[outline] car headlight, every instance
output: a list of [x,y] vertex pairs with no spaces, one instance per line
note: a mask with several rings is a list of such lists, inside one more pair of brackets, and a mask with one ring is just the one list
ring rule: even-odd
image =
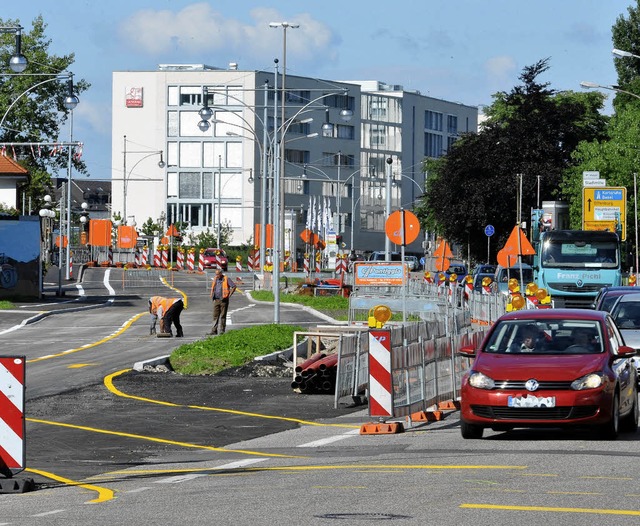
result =
[[482,373],[476,371],[472,371],[469,376],[469,380],[468,381],[471,386],[480,389],[485,389],[489,390],[494,388],[495,384],[494,380]]
[[572,389],[577,390],[595,389],[603,385],[604,381],[604,375],[601,373],[591,373],[572,382],[571,387]]

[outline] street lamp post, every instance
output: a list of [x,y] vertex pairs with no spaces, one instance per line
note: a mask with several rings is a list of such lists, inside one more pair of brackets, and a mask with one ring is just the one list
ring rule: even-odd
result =
[[[143,161],[148,158],[157,155],[161,156],[158,164],[159,169],[163,169],[166,165],[163,159],[163,150],[154,151],[150,152],[146,151],[127,151],[127,136],[123,135],[123,142],[124,146],[123,153],[123,211],[122,216],[123,224],[127,224],[127,191],[128,183],[135,168]],[[127,154],[140,154],[147,154],[139,159],[127,173]]]
[[[60,74],[44,75],[53,77],[39,82],[28,88],[15,98],[9,106],[0,120],[0,129],[2,128],[9,113],[14,106],[22,97],[43,84],[59,80],[67,80],[67,94],[63,101],[63,105],[70,113],[70,123],[69,130],[70,136],[68,153],[67,172],[67,196],[66,229],[67,244],[66,255],[65,276],[68,281],[70,278],[70,244],[71,222],[71,188],[72,166],[73,123],[73,111],[80,101],[74,93],[73,88],[73,73],[58,73]],[[19,44],[17,41],[16,46],[19,56]],[[16,64],[22,64],[22,61],[16,60]],[[58,265],[62,265],[62,260],[61,258]],[[62,235],[62,227],[59,229]],[[24,63],[26,69],[26,61]],[[3,28],[0,28],[1,33]]]
[[[636,278],[637,280],[640,273],[640,269],[638,267],[639,263],[638,244],[638,231],[637,210],[638,206],[637,197],[637,188],[636,173],[634,173],[634,192],[635,226],[635,270]],[[614,86],[601,85],[594,82],[587,81],[583,81],[579,84],[584,88],[590,89],[594,88],[605,89],[626,94],[635,98],[640,99],[640,95],[619,88]],[[621,50],[614,49],[613,54],[619,57],[631,57],[640,59],[640,56],[635,55]]]
[[[392,171],[392,166],[393,160],[390,156],[386,160],[387,165],[386,176],[386,180],[385,223],[391,213],[391,193]],[[389,237],[385,235],[385,261],[390,261],[390,241]]]

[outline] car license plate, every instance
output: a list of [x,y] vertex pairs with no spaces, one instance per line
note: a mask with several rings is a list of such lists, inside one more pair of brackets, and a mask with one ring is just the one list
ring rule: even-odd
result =
[[522,396],[518,395],[519,396],[508,396],[508,407],[521,408],[551,408],[555,407],[555,397],[552,396],[548,397],[538,397],[531,395]]

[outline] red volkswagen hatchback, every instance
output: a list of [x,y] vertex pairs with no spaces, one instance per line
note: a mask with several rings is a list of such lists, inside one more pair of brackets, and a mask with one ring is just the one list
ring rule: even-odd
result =
[[577,309],[543,309],[512,312],[504,315],[494,324],[477,351],[470,346],[460,349],[461,354],[475,357],[473,364],[463,378],[461,390],[461,431],[464,439],[482,438],[484,429],[508,430],[518,427],[548,427],[589,426],[597,430],[603,438],[615,439],[620,429],[634,432],[638,427],[637,371],[631,360],[636,351],[626,345],[608,312]]

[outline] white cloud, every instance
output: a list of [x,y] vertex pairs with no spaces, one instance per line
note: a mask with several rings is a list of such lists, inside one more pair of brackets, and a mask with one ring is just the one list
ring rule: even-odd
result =
[[121,24],[118,32],[121,39],[132,53],[143,53],[154,56],[179,55],[185,62],[195,59],[199,62],[207,62],[212,54],[232,55],[259,62],[269,61],[281,55],[283,43],[283,29],[269,28],[269,22],[284,21],[300,24],[300,28],[287,30],[287,60],[307,62],[316,60],[325,61],[335,59],[337,38],[331,29],[308,14],[299,14],[287,19],[273,8],[257,8],[248,13],[254,23],[246,23],[237,19],[227,18],[212,8],[210,4],[202,2],[192,4],[179,11],[145,9],[135,12]]
[[485,63],[484,66],[485,71],[489,78],[489,82],[494,85],[498,84],[502,84],[505,82],[513,83],[513,74],[516,69],[516,63],[512,56],[499,56],[488,59]]

